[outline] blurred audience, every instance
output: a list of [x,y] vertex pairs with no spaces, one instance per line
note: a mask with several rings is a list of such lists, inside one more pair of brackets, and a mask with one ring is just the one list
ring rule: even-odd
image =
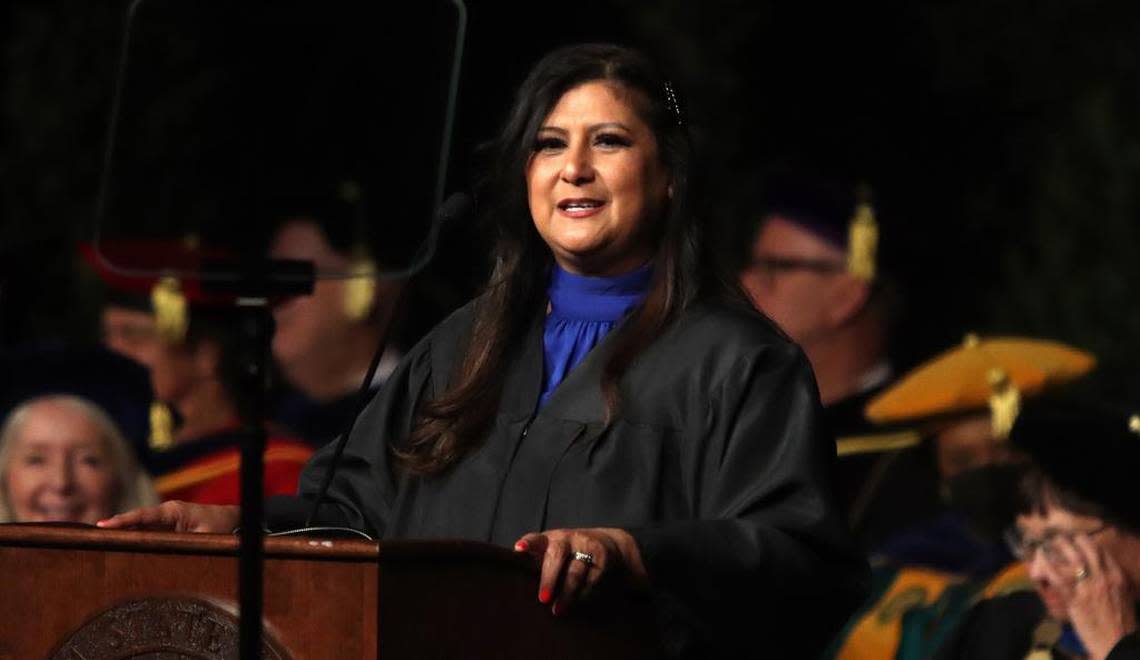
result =
[[[208,504],[237,504],[240,498],[240,449],[244,436],[242,421],[251,409],[252,397],[257,396],[245,373],[244,347],[235,325],[236,317],[227,307],[192,306],[185,338],[182,342],[160,341],[150,372],[156,398],[172,407],[177,419],[171,446],[154,457],[156,485],[161,498]],[[308,445],[270,426],[265,453],[264,491],[267,495],[292,494],[296,491],[300,470],[312,451]]]
[[0,429],[0,522],[39,522],[62,521],[92,524],[118,512],[154,504],[158,501],[149,477],[140,468],[128,444],[115,424],[103,410],[86,399],[68,395],[50,395],[31,399],[14,408]]
[[1015,517],[1017,482],[1027,459],[1007,438],[1022,401],[1085,375],[1095,363],[1091,355],[1056,342],[1018,338],[982,339],[971,336],[963,343],[911,371],[867,405],[867,418],[877,422],[914,425],[935,449],[929,460],[937,466],[937,488],[943,498],[945,510],[898,533],[872,548],[873,589],[865,605],[853,618],[828,657],[915,660],[928,658],[980,594],[999,594],[1029,588],[1028,578],[1003,541],[1003,532]]
[[[319,275],[311,295],[291,298],[273,308],[276,327],[272,345],[274,358],[287,386],[279,397],[275,418],[316,446],[322,446],[344,431],[355,409],[356,397],[375,352],[383,351],[369,389],[374,391],[384,383],[415,336],[409,336],[407,300],[411,283],[404,279],[376,277],[383,265],[369,239],[363,186],[352,179],[329,183],[312,183],[280,196],[273,207],[279,221],[269,246],[270,257],[312,261]],[[393,237],[388,252],[399,253],[399,238]],[[414,302],[423,309],[426,301],[421,297]]]
[[1140,470],[1140,414],[1097,406],[1051,403],[1030,408],[1018,418],[1010,440],[1033,458],[1033,466],[1020,482],[1019,514],[1008,538],[1012,548],[1026,566],[1035,590],[984,600],[976,606],[938,653],[940,659],[1017,660],[1024,658],[1089,658],[1093,660],[1129,660],[1140,658],[1140,635],[1137,631],[1137,612],[1140,607],[1140,504],[1133,483]]
[[103,343],[108,349],[133,360],[148,369],[154,362],[159,345],[153,314],[150,310],[149,302],[139,296],[111,295],[106,301],[101,313],[101,330]]
[[[805,352],[812,365],[824,405],[834,413],[836,406],[851,399],[866,400],[865,393],[879,390],[892,377],[888,349],[889,314],[887,292],[880,273],[856,273],[850,267],[850,225],[857,212],[855,191],[850,187],[820,179],[783,177],[770,182],[757,232],[751,245],[751,260],[741,274],[741,283],[759,308],[772,318]],[[853,412],[857,418],[861,412],[859,405]]]
[[[273,308],[276,325],[272,348],[276,363],[289,387],[278,402],[277,418],[316,447],[325,444],[343,431],[354,410],[356,395],[366,375],[371,360],[384,341],[383,353],[370,386],[373,390],[381,386],[398,362],[403,351],[392,338],[404,284],[401,280],[370,279],[317,279],[312,295],[293,298]],[[321,273],[348,274],[354,266],[351,254],[335,250],[317,221],[293,217],[281,225],[274,238],[270,253],[272,257],[311,260]]]
[[[109,288],[107,310],[104,319],[105,341],[135,353],[137,360],[146,366],[153,395],[149,413],[149,446],[142,452],[161,498],[208,504],[237,504],[240,498],[240,449],[247,435],[242,426],[255,409],[256,387],[250,378],[248,357],[255,349],[242,337],[240,313],[232,294],[207,292],[200,281],[127,274],[106,267],[106,260],[94,258],[93,248],[85,246],[82,253]],[[113,263],[132,265],[134,271],[149,273],[173,265],[186,272],[202,272],[204,259],[226,256],[220,248],[201,246],[197,240],[176,241],[117,241],[100,244],[100,252]],[[300,469],[312,452],[311,446],[269,425],[265,455],[264,487],[266,495],[291,494],[296,490]],[[131,330],[122,332],[124,319]]]
[[760,208],[739,279],[755,304],[803,348],[813,368],[832,433],[836,436],[840,459],[836,474],[836,492],[854,532],[865,547],[872,547],[886,537],[930,515],[939,507],[927,448],[916,442],[913,434],[871,426],[862,413],[866,403],[894,379],[889,354],[891,320],[896,308],[896,289],[878,256],[879,230],[867,190],[809,173],[784,173],[770,177],[758,202]]
[[962,345],[945,352],[910,372],[867,405],[867,418],[880,423],[913,423],[934,444],[939,487],[947,511],[883,542],[873,551],[901,565],[917,565],[978,577],[992,575],[1011,560],[1002,541],[1002,532],[1013,520],[1017,478],[1026,459],[1008,440],[1009,432],[1023,399],[1036,397],[1044,391],[1072,382],[1088,373],[1096,363],[1093,355],[1057,342],[1026,338],[985,338],[968,335]]
[[[403,286],[403,281],[382,279],[362,283],[355,280],[321,279],[315,285],[312,295],[293,298],[274,308],[276,329],[273,341],[273,355],[288,381],[315,401],[325,403],[337,400],[360,386],[370,361],[382,338],[387,336],[393,324]],[[351,256],[334,250],[317,221],[297,218],[288,220],[277,230],[271,249],[271,257],[312,260],[318,271],[345,274],[351,271],[353,264]],[[377,377],[382,381],[398,362],[399,349],[387,345]],[[361,290],[359,302],[352,299],[354,287]]]

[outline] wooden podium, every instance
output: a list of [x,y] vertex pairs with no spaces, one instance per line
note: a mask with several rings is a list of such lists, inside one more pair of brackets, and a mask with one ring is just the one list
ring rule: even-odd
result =
[[[553,617],[537,600],[537,566],[528,558],[496,546],[471,542],[375,542],[305,538],[273,538],[265,540],[264,658],[304,659],[505,658],[621,658],[625,660],[661,657],[648,603],[622,594],[596,600],[565,617]],[[237,658],[237,539],[233,536],[102,530],[84,527],[0,525],[0,659],[124,660],[128,658],[209,660]]]

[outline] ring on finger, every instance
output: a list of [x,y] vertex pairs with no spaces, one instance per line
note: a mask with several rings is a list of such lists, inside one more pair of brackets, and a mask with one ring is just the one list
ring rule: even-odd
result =
[[592,566],[594,563],[594,558],[592,554],[586,552],[574,551],[572,559],[575,560],[580,561],[588,566]]
[[1089,572],[1088,568],[1084,566],[1080,566],[1074,573],[1074,577],[1077,582],[1081,582],[1089,577]]

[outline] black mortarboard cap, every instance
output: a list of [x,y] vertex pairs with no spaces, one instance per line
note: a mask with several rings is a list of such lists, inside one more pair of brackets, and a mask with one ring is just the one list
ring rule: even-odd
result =
[[1026,451],[1050,480],[1060,488],[1073,493],[1103,508],[1109,517],[1135,530],[1140,530],[1140,499],[1136,496],[1134,482],[1140,472],[1140,409],[1128,411],[1101,405],[1041,400],[1030,405],[1019,415],[1010,436],[1011,442]]
[[271,193],[268,204],[269,214],[274,225],[293,218],[302,218],[312,221],[321,229],[332,248],[341,254],[348,255],[368,240],[365,190],[358,179],[350,176],[334,177],[318,174],[279,188]]
[[8,351],[0,354],[0,421],[19,404],[35,397],[59,394],[80,396],[100,406],[117,424],[145,464],[149,459],[146,441],[149,430],[148,408],[152,397],[149,377],[145,369],[133,361],[102,348],[48,347]]
[[820,177],[797,174],[774,174],[766,181],[763,199],[763,213],[765,217],[778,215],[810,232],[825,241],[842,249],[847,250],[849,238],[849,227],[854,214],[857,200],[854,187]]

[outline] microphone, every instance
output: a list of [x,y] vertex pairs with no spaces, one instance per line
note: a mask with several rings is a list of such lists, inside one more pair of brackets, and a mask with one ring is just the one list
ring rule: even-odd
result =
[[[328,491],[351,432],[359,415],[370,400],[370,388],[383,353],[386,347],[389,333],[381,337],[366,374],[357,394],[352,413],[344,430],[339,436],[331,459],[325,471],[318,493],[304,524],[304,528],[311,528]],[[441,226],[450,222],[455,222],[470,214],[475,206],[471,196],[461,192],[451,195],[437,210],[427,244],[427,251],[407,269],[416,272],[423,268],[434,254]]]

